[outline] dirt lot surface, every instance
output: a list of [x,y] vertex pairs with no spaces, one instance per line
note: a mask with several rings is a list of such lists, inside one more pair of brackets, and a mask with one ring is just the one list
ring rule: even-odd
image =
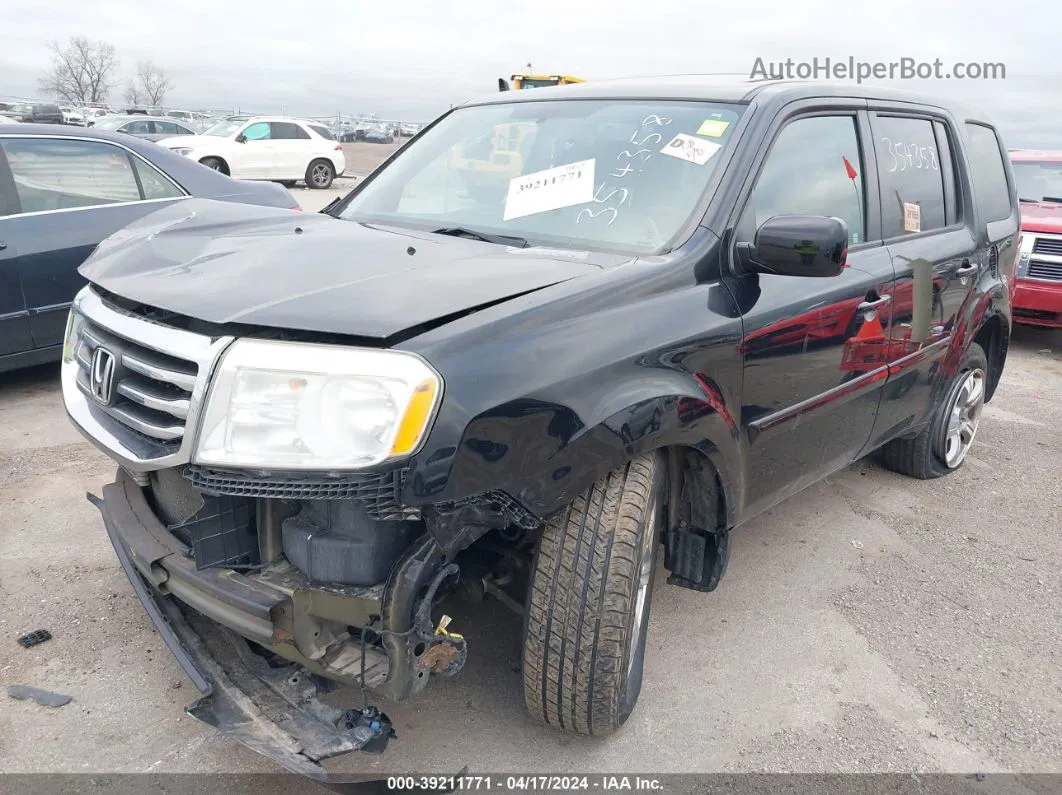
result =
[[[987,409],[967,466],[949,478],[921,483],[885,472],[871,461],[861,462],[794,497],[737,533],[729,570],[718,592],[701,594],[668,586],[657,577],[641,703],[626,727],[610,739],[573,738],[538,725],[524,714],[519,670],[519,622],[499,604],[452,604],[453,628],[467,636],[471,652],[466,670],[401,705],[385,705],[400,735],[384,756],[348,755],[328,764],[333,772],[354,774],[488,772],[983,771],[1062,772],[1062,550],[1059,475],[1062,464],[1062,334],[1017,328],[1000,391]],[[0,713],[0,772],[273,772],[272,763],[221,737],[182,712],[197,693],[153,630],[115,558],[97,513],[85,498],[112,478],[114,465],[80,437],[64,418],[55,366],[0,376],[0,502],[5,520],[0,539],[0,683],[30,685],[69,694],[74,700],[58,709],[6,698]],[[355,183],[348,180],[334,191],[294,190],[304,209],[314,211]],[[45,627],[55,638],[29,650],[18,647],[16,636]],[[383,145],[355,144],[352,160],[371,164]]]

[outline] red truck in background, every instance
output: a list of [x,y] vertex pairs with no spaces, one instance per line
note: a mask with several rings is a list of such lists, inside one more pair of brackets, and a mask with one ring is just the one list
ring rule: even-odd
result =
[[1010,154],[1020,202],[1021,224],[1021,239],[1017,271],[1017,283],[1013,298],[1013,322],[1051,328],[1062,328],[1062,151],[1013,150]]

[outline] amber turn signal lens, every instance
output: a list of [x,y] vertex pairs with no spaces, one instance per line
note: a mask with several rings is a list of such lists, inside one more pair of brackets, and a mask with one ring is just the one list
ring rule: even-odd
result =
[[438,386],[435,380],[426,379],[415,388],[399,427],[391,451],[392,455],[410,454],[420,442],[429,422],[436,400]]

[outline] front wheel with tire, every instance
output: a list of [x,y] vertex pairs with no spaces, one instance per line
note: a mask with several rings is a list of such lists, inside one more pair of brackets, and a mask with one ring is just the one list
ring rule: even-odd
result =
[[315,189],[327,189],[331,186],[335,178],[335,169],[331,162],[321,159],[310,162],[305,175],[305,181],[308,187]]
[[225,169],[220,158],[206,157],[198,161],[203,165],[213,170],[223,173],[225,173]]
[[971,343],[941,403],[928,425],[912,438],[895,440],[882,447],[881,460],[886,469],[920,479],[931,479],[946,475],[960,468],[967,456],[977,432],[988,389],[988,364],[986,354],[979,344]]
[[606,736],[624,723],[634,709],[640,690],[657,550],[665,517],[666,457],[661,451],[642,455],[604,477],[545,524],[533,566],[524,630],[523,671],[526,708],[546,723],[577,734]]

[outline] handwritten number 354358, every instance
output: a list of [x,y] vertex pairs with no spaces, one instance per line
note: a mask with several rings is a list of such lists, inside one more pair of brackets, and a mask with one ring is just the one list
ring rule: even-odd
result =
[[[645,128],[651,126],[668,126],[672,120],[668,117],[651,114],[644,118],[629,140],[635,147],[642,147],[635,150],[624,149],[617,156],[615,170],[609,174],[615,178],[622,178],[635,171],[631,164],[633,162],[645,163],[652,157],[652,151],[646,147],[663,141],[659,133],[646,133]],[[630,194],[627,188],[614,188],[602,199],[601,194],[607,187],[603,182],[596,190],[593,201],[599,204],[606,204],[619,194],[621,198],[615,203],[596,210],[582,208],[576,217],[576,223],[580,223],[584,218],[593,219],[608,214],[607,226],[611,226],[618,215],[618,208],[628,201]]]

